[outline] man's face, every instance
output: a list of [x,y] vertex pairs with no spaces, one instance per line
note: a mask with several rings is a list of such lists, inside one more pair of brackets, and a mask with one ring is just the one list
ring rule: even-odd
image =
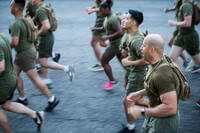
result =
[[12,0],[10,4],[10,10],[11,14],[14,14],[16,11],[15,3],[14,0]]
[[127,29],[131,28],[134,24],[134,19],[133,21],[130,14],[127,15],[127,20],[125,24],[125,29]]
[[121,27],[124,29],[126,29],[125,25],[126,27],[126,24],[127,20],[128,22],[128,14],[123,14],[122,18],[121,19]]
[[41,0],[31,0],[31,2],[33,6],[37,6],[40,1],[41,3]]
[[109,13],[108,12],[108,8],[100,8],[100,12],[103,16],[107,16]]
[[151,62],[151,61],[153,57],[152,56],[152,52],[153,52],[151,47],[148,45],[148,41],[144,39],[143,44],[141,47],[142,54],[142,58],[143,57],[145,61],[150,62]]

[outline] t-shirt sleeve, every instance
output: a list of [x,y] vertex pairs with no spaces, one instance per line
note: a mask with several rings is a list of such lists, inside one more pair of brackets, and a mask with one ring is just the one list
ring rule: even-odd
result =
[[155,75],[154,79],[157,79],[153,81],[154,87],[159,94],[160,95],[161,95],[168,92],[174,91],[176,90],[176,86],[174,77],[172,73],[172,69],[171,71],[170,68],[168,66],[164,66],[160,68]]
[[44,20],[48,19],[48,15],[46,11],[45,12],[45,8],[44,10],[42,9],[41,9],[37,11],[37,16],[41,24]]
[[0,45],[0,61],[4,60],[4,52],[2,47]]
[[138,55],[136,56],[141,57],[141,47],[143,43],[143,39],[139,38],[135,39],[135,40],[131,42],[130,47],[131,50],[135,52],[135,55]]
[[192,17],[193,11],[193,6],[190,4],[189,3],[185,3],[182,8],[183,12],[183,15],[186,16],[190,16],[191,15]]
[[20,29],[20,25],[19,21],[17,21],[13,23],[10,28],[11,35],[12,37],[15,36],[20,37],[21,30]]

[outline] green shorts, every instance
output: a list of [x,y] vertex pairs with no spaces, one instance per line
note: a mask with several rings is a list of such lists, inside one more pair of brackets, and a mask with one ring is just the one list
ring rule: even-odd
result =
[[121,52],[119,48],[120,42],[116,41],[118,42],[112,43],[110,43],[106,48],[104,53],[108,55],[115,56],[116,55],[120,55],[121,53]]
[[180,47],[184,49],[192,56],[197,55],[199,52],[199,37],[197,31],[194,31],[186,34],[186,33],[184,34],[179,31],[174,40],[173,44]]
[[148,115],[144,121],[142,128],[142,133],[177,133],[178,131],[179,122],[180,118],[179,117],[179,113],[177,113],[177,114],[173,116],[160,118],[156,117],[149,117]]
[[38,40],[39,44],[38,50],[39,52],[39,58],[48,58],[52,56],[52,52],[54,43],[54,37],[53,33],[49,33],[49,34],[45,36],[40,36],[39,38],[39,42]]
[[36,62],[36,57],[37,53],[35,47],[31,47],[33,48],[30,48],[26,50],[25,50],[22,52],[16,55],[14,63],[18,66],[25,72],[26,72],[35,68]]
[[[104,24],[105,17],[99,16],[96,17],[94,28],[95,27],[99,28],[97,27],[103,27],[103,22]],[[92,31],[93,35],[98,36],[102,36],[106,34],[105,32],[97,31],[93,31],[93,33]]]
[[0,78],[0,85],[1,83],[0,88],[0,105],[4,104],[6,101],[11,100],[14,92],[17,87],[17,83],[18,83],[17,77],[15,72],[12,73],[3,78]]
[[128,96],[130,93],[138,91],[144,89],[144,84],[145,72],[147,71],[139,71],[137,72],[131,71],[128,78],[128,83],[126,89],[126,95]]
[[125,72],[126,70],[125,75],[125,80],[128,81],[128,78],[130,74],[130,68],[129,67],[125,67]]

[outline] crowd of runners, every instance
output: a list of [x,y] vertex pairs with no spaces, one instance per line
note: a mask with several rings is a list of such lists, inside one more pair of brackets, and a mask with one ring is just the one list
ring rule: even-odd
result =
[[[95,25],[91,29],[92,34],[91,45],[94,51],[97,61],[93,66],[88,69],[91,71],[104,71],[108,78],[108,82],[101,86],[107,92],[120,83],[113,77],[112,68],[109,62],[116,56],[118,60],[125,70],[124,85],[125,91],[125,95],[123,99],[124,108],[127,121],[120,133],[134,133],[136,128],[134,120],[145,114],[145,120],[141,130],[144,133],[178,133],[179,119],[178,102],[183,88],[178,74],[168,65],[170,61],[173,61],[178,69],[181,67],[177,58],[181,56],[183,60],[183,68],[194,73],[200,71],[199,36],[195,29],[193,4],[188,0],[174,0],[175,6],[164,10],[165,14],[171,11],[176,11],[176,21],[170,19],[168,22],[170,26],[175,26],[176,28],[168,43],[171,48],[169,57],[164,55],[164,41],[162,36],[158,34],[149,34],[140,30],[140,26],[143,22],[144,18],[142,11],[130,9],[124,14],[115,13],[112,9],[115,0],[94,0],[96,5],[86,8],[87,14],[96,13],[96,18]],[[48,74],[48,69],[59,70],[69,77],[69,81],[72,82],[75,76],[74,65],[63,65],[58,63],[62,54],[53,52],[54,40],[52,21],[50,16],[50,12],[45,5],[44,0],[12,0],[10,4],[10,11],[14,18],[13,22],[9,27],[10,41],[0,33],[0,125],[5,133],[10,133],[12,132],[8,122],[8,119],[3,110],[27,115],[33,119],[38,127],[37,131],[41,133],[44,122],[44,111],[51,112],[59,103],[59,99],[49,91],[49,87],[53,84]],[[24,89],[23,80],[20,74],[23,70],[34,84],[48,100],[48,104],[43,111],[35,111],[27,107],[28,103],[28,99],[24,94]],[[37,39],[33,42],[29,41],[30,32],[28,27],[24,20],[25,16],[29,16],[37,28]],[[183,54],[184,49],[190,56],[194,63],[193,67],[189,65],[191,59]],[[16,101],[11,101],[16,89],[19,95]],[[15,49],[14,61],[13,62],[11,48]],[[101,55],[100,47],[105,47],[105,51]],[[197,100],[196,105],[200,107],[200,100]],[[47,59],[52,56],[53,62]],[[26,14],[23,14],[24,9]],[[40,71],[41,75],[38,74]]]

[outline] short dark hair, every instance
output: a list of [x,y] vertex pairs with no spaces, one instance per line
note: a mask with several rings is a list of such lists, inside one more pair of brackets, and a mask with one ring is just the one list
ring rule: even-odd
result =
[[112,0],[105,0],[107,1],[103,1],[100,5],[100,8],[107,8],[111,9],[111,8],[113,4]]
[[25,0],[14,0],[15,4],[18,5],[21,10],[23,10],[25,5]]
[[129,9],[129,14],[130,14],[132,19],[136,21],[137,25],[140,25],[143,21],[143,13],[139,11],[135,10]]

